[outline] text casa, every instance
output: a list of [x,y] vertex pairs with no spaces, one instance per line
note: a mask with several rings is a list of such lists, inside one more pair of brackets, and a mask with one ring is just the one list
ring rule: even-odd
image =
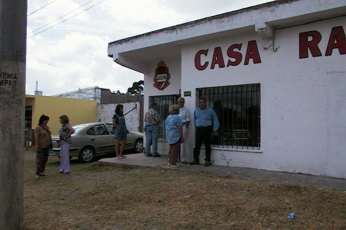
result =
[[[242,63],[243,59],[243,55],[241,51],[243,47],[243,43],[238,43],[230,45],[224,55],[224,53],[221,47],[215,47],[211,53],[208,49],[203,49],[198,51],[195,56],[194,60],[196,69],[201,71],[206,69],[209,67],[210,69],[230,67],[231,66],[236,66]],[[262,63],[256,40],[253,40],[248,42],[245,56],[244,61],[244,65],[248,65],[252,60],[254,64]],[[227,58],[224,57],[225,54],[227,54]],[[210,61],[208,60],[212,57]]]

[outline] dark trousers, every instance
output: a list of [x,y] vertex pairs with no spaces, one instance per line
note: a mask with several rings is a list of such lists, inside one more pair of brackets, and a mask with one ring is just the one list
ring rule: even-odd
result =
[[211,160],[211,140],[212,130],[212,126],[207,126],[209,127],[196,127],[195,145],[194,154],[194,160],[195,162],[199,162],[200,149],[202,144],[204,143],[205,144],[206,154],[205,160],[206,162],[210,162]]
[[48,161],[49,149],[49,148],[45,149],[41,149],[37,151],[36,156],[36,174],[38,175],[44,173],[47,161]]
[[179,151],[180,147],[180,142],[174,144],[170,144],[169,147],[169,163],[172,165],[176,165],[178,158]]

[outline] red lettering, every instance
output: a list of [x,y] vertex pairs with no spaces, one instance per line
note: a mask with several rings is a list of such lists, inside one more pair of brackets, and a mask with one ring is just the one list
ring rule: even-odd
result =
[[204,50],[200,50],[196,53],[194,61],[195,62],[195,66],[197,70],[202,71],[206,69],[208,67],[209,63],[208,61],[205,61],[204,64],[201,64],[201,55],[207,56],[208,54],[208,49],[202,49]]
[[320,42],[322,38],[322,36],[320,32],[316,31],[311,31],[307,32],[304,32],[299,34],[299,53],[300,59],[307,58],[309,57],[309,50],[310,50],[312,57],[318,57],[322,56],[322,54],[320,50],[318,45]]
[[248,65],[250,60],[251,59],[252,59],[254,64],[256,64],[261,63],[261,59],[258,48],[256,40],[251,40],[253,41],[249,41],[248,44],[244,65]]
[[227,51],[227,54],[229,58],[234,59],[232,60],[228,60],[227,67],[232,66],[236,66],[240,64],[242,60],[242,53],[234,50],[238,50],[240,51],[242,47],[242,46],[241,42],[240,44],[234,44],[229,47]]
[[215,65],[219,65],[219,68],[224,68],[225,66],[225,64],[222,51],[221,47],[217,47],[215,48],[214,49],[213,58],[211,66],[211,69],[214,69],[215,67]]
[[338,49],[340,54],[345,56],[346,52],[346,36],[344,30],[342,26],[337,26],[339,27],[334,27],[331,32],[325,56],[331,56],[333,52],[334,49]]

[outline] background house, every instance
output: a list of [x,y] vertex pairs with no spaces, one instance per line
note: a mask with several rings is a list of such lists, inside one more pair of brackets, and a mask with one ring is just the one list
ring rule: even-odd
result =
[[96,114],[96,121],[105,122],[112,122],[112,118],[114,114],[115,108],[117,104],[124,104],[124,112],[126,113],[126,117],[127,127],[129,131],[143,131],[143,95],[133,95],[117,93],[112,92],[110,89],[101,88],[96,86],[97,87],[92,87],[80,89],[77,90],[56,95],[56,97],[70,98],[88,100],[92,100],[96,101],[97,105]]
[[57,134],[60,127],[59,118],[61,115],[66,114],[70,119],[71,124],[74,125],[84,123],[96,122],[96,115],[97,105],[96,101],[92,100],[86,100],[66,98],[59,97],[45,96],[26,96],[25,115],[25,129],[33,129],[37,126],[39,118],[42,114],[44,114],[50,117],[49,126],[51,129],[53,135]]

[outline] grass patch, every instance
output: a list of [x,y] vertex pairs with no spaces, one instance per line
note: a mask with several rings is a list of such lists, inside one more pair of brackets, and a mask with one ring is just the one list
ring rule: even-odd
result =
[[[231,177],[217,177],[205,173],[120,166],[101,166],[96,163],[86,164],[72,162],[72,173],[69,177],[57,173],[57,159],[51,158],[47,168],[47,177],[38,180],[34,178],[34,159],[33,154],[28,152],[25,156],[25,229],[164,229],[334,229],[346,229],[346,193],[338,191],[291,185],[280,185],[258,181],[242,180]],[[287,214],[292,211],[296,213],[297,219],[293,221],[287,220]]]

